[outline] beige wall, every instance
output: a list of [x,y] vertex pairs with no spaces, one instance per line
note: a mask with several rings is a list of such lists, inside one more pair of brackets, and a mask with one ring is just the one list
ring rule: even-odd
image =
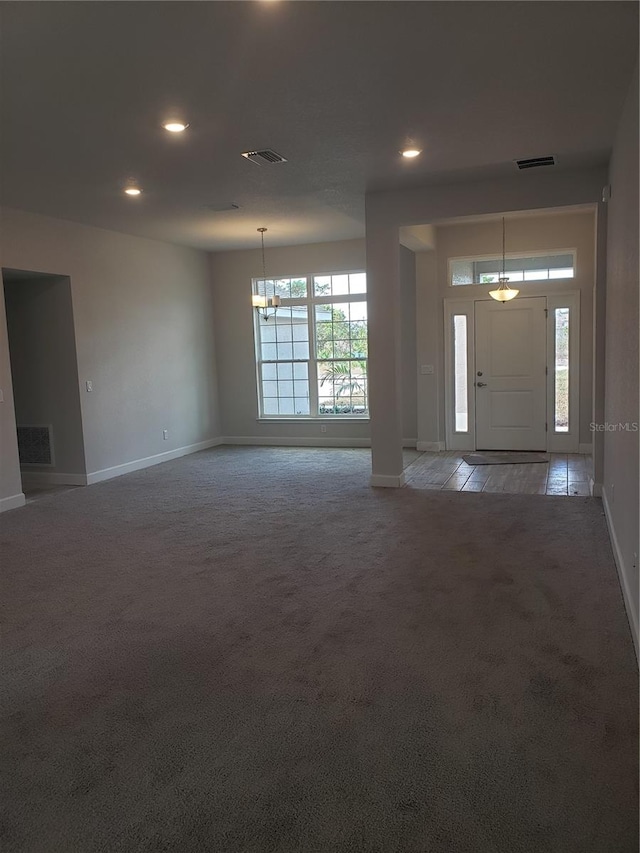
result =
[[[41,468],[48,473],[85,475],[85,462],[70,283],[67,277],[23,279],[8,282],[5,275],[5,298],[16,416],[17,423],[23,425],[51,425],[55,464]],[[28,471],[35,472],[41,466],[29,466]]]
[[[448,286],[448,258],[501,253],[501,224],[497,219],[483,222],[462,223],[436,227],[436,250],[418,255],[418,350],[424,364],[435,364],[435,376],[418,376],[418,406],[421,413],[419,441],[427,443],[443,442],[445,438],[444,410],[443,319],[443,299],[448,298],[487,298],[489,287],[473,286]],[[550,282],[541,287],[533,283],[520,286],[521,292],[533,296],[579,290],[581,295],[580,306],[581,325],[580,346],[580,443],[591,444],[590,422],[592,409],[593,305],[595,217],[591,211],[514,218],[507,221],[507,251],[522,253],[546,250],[577,249],[576,276],[573,280]]]
[[[262,263],[260,250],[247,250],[211,254],[211,268],[215,303],[222,308],[216,315],[215,329],[223,435],[233,440],[282,441],[290,440],[311,443],[367,444],[370,434],[369,421],[354,422],[325,419],[326,433],[321,433],[319,422],[258,421],[258,411],[253,314],[250,306],[251,278],[262,276]],[[280,248],[266,248],[267,275],[283,277],[315,273],[324,273],[365,269],[365,245],[363,239]],[[401,263],[404,315],[409,328],[405,337],[404,355],[411,380],[408,384],[408,395],[404,409],[405,438],[415,440],[415,319],[413,311],[415,287],[413,253],[404,248]]]
[[[638,72],[636,68],[617,133],[610,170],[611,198],[608,207],[607,278],[606,294],[605,421],[614,424],[639,422],[639,261],[638,238],[639,223],[638,204]],[[604,435],[604,458],[603,491],[614,547],[625,593],[627,607],[634,629],[635,639],[638,643],[638,605],[639,587],[638,568],[639,538],[639,461],[638,432],[606,431]]]
[[[2,211],[2,266],[70,277],[75,328],[86,465],[89,474],[214,439],[219,433],[212,299],[207,256],[204,252],[8,209]],[[15,479],[9,408],[5,406],[3,415],[2,476],[4,493]],[[3,324],[0,351],[5,372],[7,361],[6,330]],[[93,381],[93,393],[85,392],[85,380]],[[163,440],[162,429],[169,429],[169,441]]]

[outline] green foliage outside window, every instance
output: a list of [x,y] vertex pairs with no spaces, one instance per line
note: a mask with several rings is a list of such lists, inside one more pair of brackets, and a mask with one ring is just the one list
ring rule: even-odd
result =
[[323,306],[331,316],[331,320],[317,322],[316,329],[316,336],[317,358],[320,360],[336,358],[353,359],[366,359],[368,352],[367,323],[363,320],[349,322],[344,311],[337,306]]

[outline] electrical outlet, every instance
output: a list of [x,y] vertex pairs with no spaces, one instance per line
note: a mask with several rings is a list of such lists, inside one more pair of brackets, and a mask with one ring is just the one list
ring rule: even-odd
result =
[[320,427],[321,434],[322,433],[326,433],[327,431],[327,426],[323,424]]
[[633,554],[633,558],[632,567],[634,570],[637,569],[638,564],[637,553],[638,552],[634,552]]
[[168,440],[169,436],[169,434],[168,430],[164,429],[163,432],[163,440]]
[[86,383],[86,391],[88,392],[92,392],[93,388],[93,385],[91,380],[87,380]]

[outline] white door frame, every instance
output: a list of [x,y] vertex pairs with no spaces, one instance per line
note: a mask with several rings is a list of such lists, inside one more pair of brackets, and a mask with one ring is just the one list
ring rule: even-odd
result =
[[[579,453],[580,355],[580,291],[570,291],[560,294],[536,293],[531,295],[547,297],[547,350],[546,354],[547,374],[546,403],[547,409],[547,452]],[[444,355],[445,431],[446,449],[472,451],[476,449],[475,402],[475,302],[488,300],[444,298]],[[554,325],[555,311],[559,308],[570,308],[569,353],[569,428],[567,432],[556,432],[554,428],[555,370],[555,352]],[[468,429],[465,433],[455,429],[454,369],[454,343],[453,326],[454,316],[466,315],[467,337],[467,393]]]

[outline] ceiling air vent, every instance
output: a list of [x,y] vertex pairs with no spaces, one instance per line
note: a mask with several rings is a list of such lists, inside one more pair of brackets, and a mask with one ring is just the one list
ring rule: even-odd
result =
[[240,209],[240,205],[232,202],[227,203],[222,201],[221,203],[211,203],[203,205],[204,208],[212,212],[223,212],[236,210]]
[[287,160],[276,152],[271,149],[265,149],[258,151],[252,151],[242,152],[242,156],[255,163],[262,164],[271,164],[288,162]]
[[543,156],[545,157],[540,157],[516,160],[515,162],[519,170],[522,170],[546,166],[555,166],[555,156]]

